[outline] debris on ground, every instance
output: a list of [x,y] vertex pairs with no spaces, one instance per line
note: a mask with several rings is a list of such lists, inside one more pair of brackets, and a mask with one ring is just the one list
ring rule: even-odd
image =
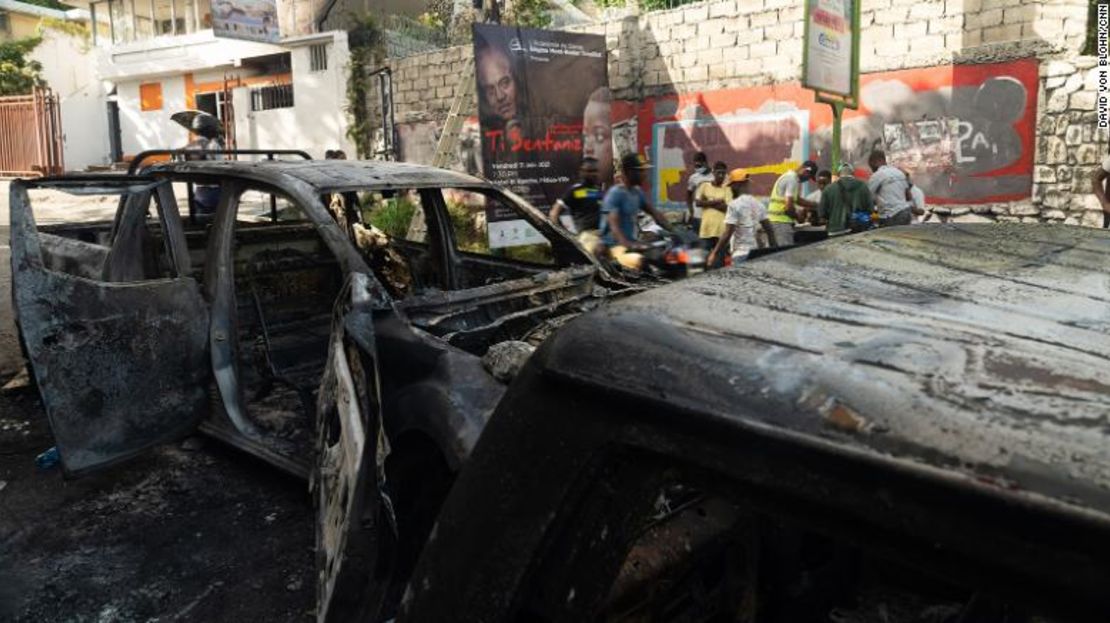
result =
[[30,388],[30,378],[26,368],[24,368],[0,388],[0,392],[5,394],[25,390]]
[[56,446],[48,449],[39,454],[35,458],[35,464],[39,469],[44,471],[52,469],[59,463],[60,458]]
[[[44,472],[33,465],[34,457],[53,443],[45,417],[33,392],[0,397],[0,621],[16,623],[110,621],[114,623],[141,623],[149,621],[308,621],[304,613],[313,611],[315,587],[306,574],[297,590],[290,590],[292,571],[313,569],[314,513],[303,483],[259,463],[244,462],[240,453],[207,440],[191,452],[175,444],[85,477],[63,480],[59,470]],[[263,532],[255,529],[271,513],[275,518]]]

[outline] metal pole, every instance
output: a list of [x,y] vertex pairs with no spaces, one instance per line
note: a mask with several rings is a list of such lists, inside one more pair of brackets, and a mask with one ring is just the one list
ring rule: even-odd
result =
[[844,106],[844,102],[830,102],[833,114],[833,131],[831,151],[831,169],[834,173],[838,172],[840,164],[841,152],[841,135],[842,121]]
[[[276,198],[275,194],[271,192],[270,195],[270,213],[272,222],[276,223],[278,220],[278,215]],[[267,159],[273,162],[274,158],[274,153],[269,153]]]
[[113,7],[116,0],[108,0],[107,4],[109,17],[109,27],[111,40],[111,44],[113,45],[117,44],[115,23]]

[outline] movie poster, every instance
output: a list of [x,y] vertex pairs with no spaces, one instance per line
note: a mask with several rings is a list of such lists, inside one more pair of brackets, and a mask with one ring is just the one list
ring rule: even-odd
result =
[[[544,212],[575,182],[581,160],[585,155],[598,159],[602,184],[611,184],[614,167],[611,115],[611,95],[608,87],[605,36],[537,30],[475,23],[473,30],[483,169],[488,179],[518,194]],[[491,235],[497,229],[497,246],[535,243],[527,228],[505,222],[509,215],[494,213],[487,214]]]

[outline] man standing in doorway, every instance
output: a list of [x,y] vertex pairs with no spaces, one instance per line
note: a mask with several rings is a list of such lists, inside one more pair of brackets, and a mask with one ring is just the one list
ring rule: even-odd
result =
[[868,181],[868,186],[875,200],[878,210],[880,227],[907,225],[912,224],[913,205],[908,199],[910,184],[905,174],[899,169],[888,164],[885,154],[882,150],[874,150],[869,157],[869,165],[873,173]]
[[695,200],[696,193],[701,184],[712,181],[713,177],[708,165],[707,155],[703,152],[697,152],[693,159],[693,169],[688,178],[687,206],[688,210],[687,219],[692,231],[699,233],[702,213],[702,209],[696,205]]
[[733,198],[732,191],[725,184],[728,171],[727,166],[724,162],[716,162],[712,170],[712,181],[699,185],[695,198],[695,204],[702,209],[701,222],[699,232],[699,236],[707,248],[711,249],[715,247],[725,228],[724,221],[728,204]]
[[774,228],[776,247],[792,246],[794,242],[794,223],[806,221],[806,210],[817,208],[813,202],[800,197],[801,184],[815,177],[818,171],[817,163],[807,160],[796,169],[788,171],[778,178],[773,187],[768,208],[769,218]]

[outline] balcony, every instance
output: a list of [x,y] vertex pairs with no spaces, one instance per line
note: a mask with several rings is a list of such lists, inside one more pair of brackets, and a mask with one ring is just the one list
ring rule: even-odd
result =
[[89,8],[92,21],[95,25],[93,32],[94,43],[99,46],[106,47],[136,43],[161,38],[189,35],[212,29],[210,2],[206,0],[103,0],[90,3]]

